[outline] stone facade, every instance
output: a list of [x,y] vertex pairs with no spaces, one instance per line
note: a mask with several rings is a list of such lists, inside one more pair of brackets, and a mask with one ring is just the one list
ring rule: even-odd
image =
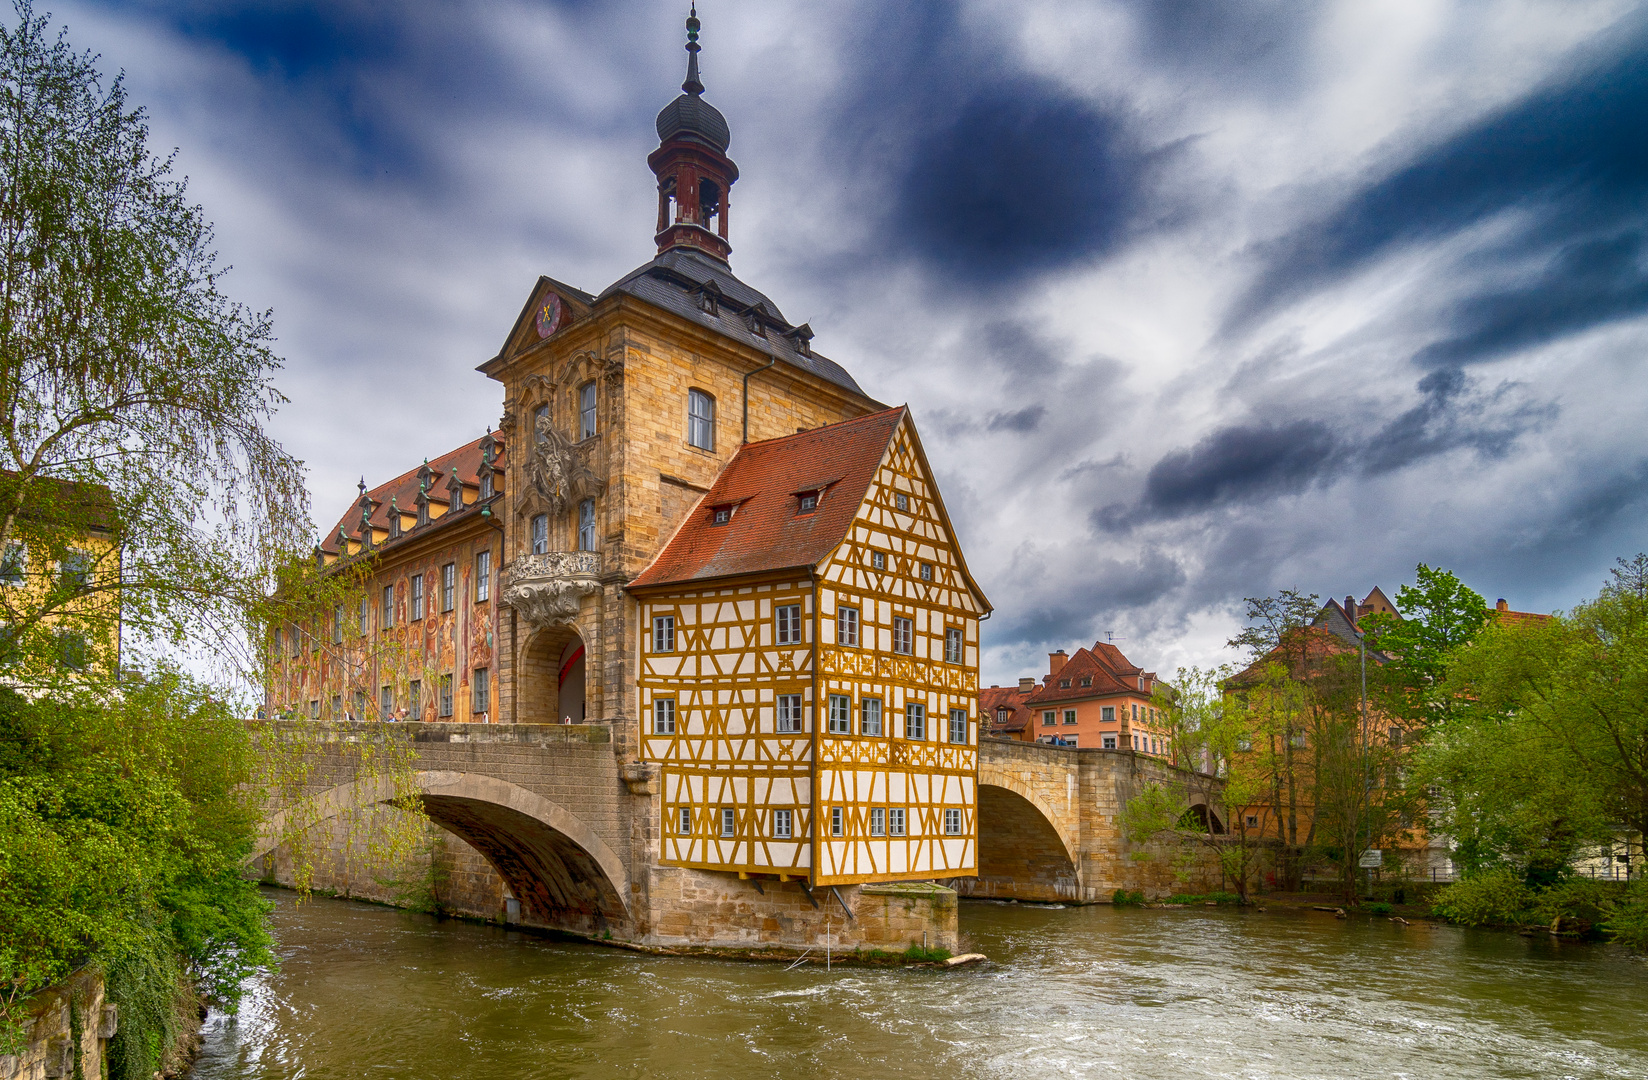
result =
[[19,1055],[0,1055],[0,1080],[43,1080],[73,1077],[77,1074],[89,1078],[104,1076],[108,1040],[115,1035],[118,1018],[115,1005],[105,1002],[104,979],[95,970],[82,970],[68,979],[35,995],[27,1005],[26,1049]]

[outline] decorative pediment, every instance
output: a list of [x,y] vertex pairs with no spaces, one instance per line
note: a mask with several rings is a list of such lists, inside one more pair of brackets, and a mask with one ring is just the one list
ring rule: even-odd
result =
[[587,313],[594,299],[590,295],[547,277],[540,277],[510,332],[501,352],[502,357],[512,356],[532,347],[554,335]]

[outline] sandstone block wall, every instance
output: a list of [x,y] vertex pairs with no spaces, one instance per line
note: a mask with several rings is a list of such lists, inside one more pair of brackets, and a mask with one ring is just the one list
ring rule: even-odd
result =
[[0,1080],[44,1080],[74,1076],[77,1064],[81,1075],[91,1079],[103,1076],[108,1040],[114,1036],[118,1019],[114,1005],[105,1003],[104,982],[100,973],[84,969],[59,984],[38,993],[27,1003],[26,1048],[18,1055],[0,1055]]

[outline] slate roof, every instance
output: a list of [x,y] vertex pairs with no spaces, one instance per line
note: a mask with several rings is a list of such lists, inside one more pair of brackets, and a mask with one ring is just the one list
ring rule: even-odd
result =
[[[429,460],[428,496],[430,503],[450,508],[449,477],[454,470],[467,489],[478,494],[483,442],[489,437],[483,437]],[[372,523],[380,529],[389,530],[391,499],[399,511],[406,514],[416,514],[422,464],[367,492],[373,502]],[[321,542],[320,547],[328,554],[339,554],[338,537],[340,527],[350,538],[358,540],[361,535],[359,502],[358,497]],[[494,433],[490,436],[495,442],[494,467],[501,469],[505,466],[506,448],[503,439]],[[401,536],[421,535],[448,522],[445,516],[431,520],[430,524],[407,529]],[[501,473],[497,482],[501,489]],[[466,509],[477,505],[471,502]]]
[[[601,293],[599,300],[616,293],[625,293],[682,317],[867,398],[852,376],[836,362],[801,346],[802,337],[811,338],[811,328],[791,326],[771,299],[736,278],[725,264],[698,252],[677,248],[665,252],[620,279]],[[709,283],[720,292],[716,315],[706,311],[701,296]],[[759,321],[765,333],[757,333],[752,327],[752,319]]]
[[[741,447],[654,561],[628,585],[631,589],[814,566],[831,553],[845,538],[890,443],[907,410],[897,407],[824,427]],[[798,514],[798,493],[823,489],[815,512]],[[712,521],[715,507],[732,507],[731,520],[718,526]]]

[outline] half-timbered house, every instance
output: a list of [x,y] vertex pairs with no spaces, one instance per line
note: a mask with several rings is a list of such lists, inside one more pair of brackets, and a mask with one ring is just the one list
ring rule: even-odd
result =
[[972,875],[976,872],[979,624],[990,604],[969,574],[907,408],[897,408],[740,448],[653,563],[628,585],[640,605],[639,694],[644,758],[662,766],[660,862],[667,866],[802,878],[815,886]]

